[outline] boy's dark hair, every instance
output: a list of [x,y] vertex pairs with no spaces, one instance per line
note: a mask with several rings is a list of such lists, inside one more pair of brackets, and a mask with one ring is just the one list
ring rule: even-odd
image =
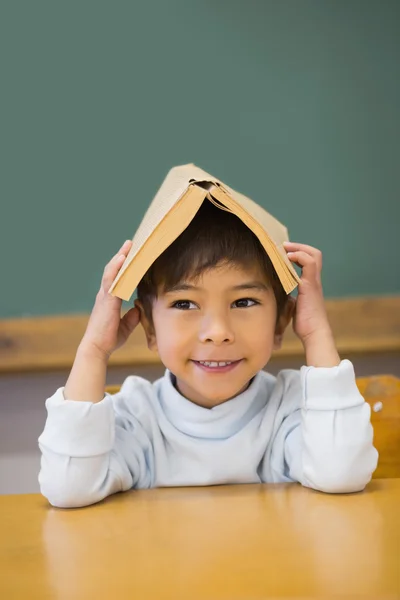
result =
[[248,227],[234,214],[216,207],[209,201],[205,200],[189,225],[175,241],[161,254],[148,270],[138,284],[137,297],[142,303],[146,317],[152,325],[152,303],[157,298],[158,294],[164,292],[180,282],[189,279],[195,279],[203,274],[207,270],[225,264],[231,264],[246,268],[252,267],[256,264],[261,268],[267,280],[272,286],[277,304],[277,321],[287,303],[288,297],[267,254],[258,239]]

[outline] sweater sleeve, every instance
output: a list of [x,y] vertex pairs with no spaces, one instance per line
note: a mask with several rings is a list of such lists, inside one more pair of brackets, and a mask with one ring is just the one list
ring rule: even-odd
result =
[[348,360],[343,360],[337,367],[326,368],[307,366],[302,367],[300,371],[302,395],[300,426],[293,428],[287,436],[285,444],[285,459],[291,479],[298,481],[303,485],[321,491],[331,493],[361,492],[370,480],[377,466],[378,454],[373,445],[373,431],[370,419],[370,407],[358,390],[352,363]]
[[132,416],[129,425],[115,414],[112,396],[107,393],[99,403],[75,401],[65,399],[62,386],[46,401],[47,417],[44,429],[38,440],[41,453],[41,466],[39,474],[40,491],[53,506],[65,508],[86,506],[97,502],[109,495],[135,487],[150,487],[151,473],[149,468],[148,453],[150,443],[139,423]]

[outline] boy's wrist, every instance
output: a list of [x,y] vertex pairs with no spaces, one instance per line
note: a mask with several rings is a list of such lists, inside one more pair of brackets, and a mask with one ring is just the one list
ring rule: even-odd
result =
[[98,361],[103,361],[107,366],[110,356],[99,348],[96,344],[89,340],[83,337],[76,353],[80,356]]
[[107,361],[105,355],[85,340],[79,345],[72,368],[64,389],[64,398],[70,400],[96,403],[102,400],[104,396],[107,368]]
[[332,367],[340,365],[341,360],[337,350],[333,335],[331,329],[325,329],[317,332],[302,341],[306,356],[306,362],[307,366],[322,367]]

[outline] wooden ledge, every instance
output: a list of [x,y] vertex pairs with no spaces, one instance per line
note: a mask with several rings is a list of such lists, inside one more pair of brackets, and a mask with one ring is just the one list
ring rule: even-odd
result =
[[[83,335],[90,315],[84,315],[61,315],[0,320],[0,373],[43,371],[70,368]],[[371,297],[344,299],[330,299],[325,302],[339,352],[343,354],[358,354],[400,351],[400,296]],[[158,356],[147,350],[143,331],[140,326],[132,335],[128,342],[111,357],[110,365],[121,366],[144,364],[159,364]],[[290,327],[286,333],[283,348],[274,356],[279,357],[294,357],[303,355],[303,348]]]

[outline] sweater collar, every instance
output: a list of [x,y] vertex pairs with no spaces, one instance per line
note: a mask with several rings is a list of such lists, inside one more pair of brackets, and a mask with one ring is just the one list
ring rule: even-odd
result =
[[226,439],[239,431],[265,406],[267,399],[267,394],[259,394],[263,375],[263,371],[258,372],[253,378],[248,388],[237,396],[221,404],[211,408],[205,408],[197,405],[181,395],[175,386],[176,377],[167,369],[166,370],[161,385],[160,403],[167,418],[178,430],[185,434],[195,437],[211,439]]

